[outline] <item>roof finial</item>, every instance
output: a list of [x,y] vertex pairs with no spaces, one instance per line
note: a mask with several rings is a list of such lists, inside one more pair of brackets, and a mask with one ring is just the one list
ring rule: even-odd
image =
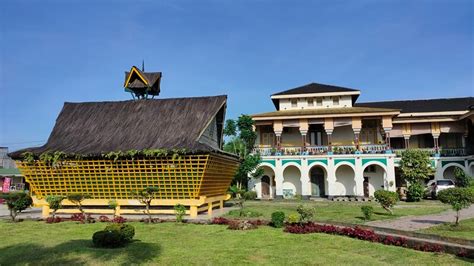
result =
[[145,71],[144,58],[142,61],[142,72],[144,72]]

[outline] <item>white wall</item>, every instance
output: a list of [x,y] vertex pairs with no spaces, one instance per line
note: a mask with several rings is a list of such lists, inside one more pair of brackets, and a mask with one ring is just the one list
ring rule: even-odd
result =
[[335,127],[331,138],[332,145],[352,145],[352,143],[354,139],[354,135],[353,130],[351,125],[347,125],[349,126]]
[[355,174],[354,170],[350,167],[346,165],[342,165],[337,168],[336,172],[335,193],[334,195],[341,195],[339,196],[348,195],[356,195],[356,191]]
[[296,167],[291,165],[291,166],[286,167],[283,173],[283,184],[282,188],[284,192],[285,189],[289,189],[293,190],[293,194],[296,195],[300,195],[302,194],[302,190],[301,181],[300,182],[301,175],[300,170]]
[[[308,106],[308,98],[292,98],[297,100],[297,106],[293,107],[291,104],[291,98],[285,99],[279,99],[279,104],[280,110],[311,109],[337,108],[352,107],[352,96],[348,95],[344,96],[337,96],[315,97],[311,97],[313,100],[313,106]],[[333,105],[333,97],[339,97],[339,105]],[[322,98],[322,105],[320,106],[317,105],[317,98]]]
[[369,185],[369,196],[373,196],[375,191],[387,188],[383,188],[386,175],[385,170],[381,167],[377,165],[375,165],[375,172],[364,172],[364,177],[368,177]]

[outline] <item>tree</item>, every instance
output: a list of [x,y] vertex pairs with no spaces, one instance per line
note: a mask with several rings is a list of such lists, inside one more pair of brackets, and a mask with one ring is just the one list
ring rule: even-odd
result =
[[391,215],[393,214],[392,207],[399,201],[399,197],[397,193],[395,192],[384,190],[376,190],[374,194],[376,201],[380,203],[382,207],[383,208],[388,211]]
[[262,174],[263,170],[257,168],[261,162],[261,158],[259,154],[253,154],[251,153],[254,147],[257,136],[256,132],[253,130],[254,122],[250,116],[246,115],[241,115],[236,121],[232,120],[227,120],[224,132],[226,136],[230,138],[230,141],[224,145],[224,150],[237,155],[241,158],[241,163],[234,177],[233,182],[240,191],[247,185],[249,175],[256,177]]
[[435,173],[432,167],[429,153],[425,151],[409,149],[402,153],[402,157],[400,163],[401,175],[408,184],[407,196],[407,200],[416,202],[421,200],[423,196],[424,188],[423,184],[425,179],[429,179],[429,177]]
[[147,187],[139,191],[137,191],[131,192],[140,203],[145,204],[146,208],[145,212],[148,216],[148,223],[152,223],[152,217],[150,212],[151,202],[154,198],[155,194],[159,191],[159,187]]
[[454,173],[455,181],[456,186],[461,187],[469,187],[472,179],[473,178],[469,176],[459,167],[455,167]]
[[74,193],[67,195],[67,199],[77,206],[83,217],[85,217],[85,213],[83,209],[82,202],[83,200],[91,198],[90,197],[90,195],[79,193]]
[[241,188],[236,185],[234,185],[229,188],[229,190],[236,203],[239,208],[239,216],[244,216],[243,210],[244,208],[244,204],[246,200],[244,196],[243,198],[243,192],[244,194],[245,190]]
[[27,193],[23,192],[10,192],[12,193],[8,193],[0,194],[0,198],[4,199],[8,208],[10,212],[10,216],[13,222],[17,221],[16,220],[16,216],[24,210],[30,207],[33,203],[32,199]]
[[432,167],[429,153],[425,151],[419,150],[410,149],[403,152],[400,163],[401,175],[407,182],[412,183],[420,183],[427,179],[435,173]]
[[456,215],[455,226],[459,225],[460,210],[467,208],[472,204],[474,204],[474,190],[467,188],[451,188],[440,191],[437,196],[439,200],[443,203],[451,205],[452,209],[456,211]]
[[61,208],[62,206],[62,201],[66,198],[65,196],[57,195],[50,195],[46,197],[46,200],[49,206],[49,208],[53,210],[52,215],[53,220],[54,220],[57,210]]

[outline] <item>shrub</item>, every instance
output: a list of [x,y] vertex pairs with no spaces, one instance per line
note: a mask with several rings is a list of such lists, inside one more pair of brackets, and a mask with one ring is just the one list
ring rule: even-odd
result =
[[361,209],[364,219],[366,220],[370,220],[373,214],[374,210],[372,206],[368,205],[364,205],[360,207],[362,208]]
[[132,194],[140,203],[145,204],[146,210],[145,212],[148,216],[148,223],[152,223],[152,216],[150,211],[151,203],[154,198],[156,193],[160,190],[158,187],[147,187],[143,189],[138,191],[132,191]]
[[245,191],[247,192],[243,193],[243,196],[245,200],[255,200],[257,197],[257,193],[254,191]]
[[110,219],[106,216],[103,215],[99,217],[99,221],[102,222],[110,222]]
[[443,203],[451,205],[452,209],[456,211],[456,218],[455,223],[456,227],[459,224],[460,210],[468,207],[472,204],[474,204],[474,191],[468,188],[451,188],[440,191],[437,196],[439,200]]
[[183,216],[185,215],[186,209],[182,204],[178,204],[174,206],[174,208],[176,215],[176,222],[181,223],[183,222]]
[[125,245],[126,245],[127,241],[125,241],[124,237],[120,232],[115,230],[111,231],[107,231],[103,230],[104,231],[99,231],[94,233],[92,239],[94,246],[98,247],[107,248],[114,248],[121,247]]
[[310,207],[302,205],[300,205],[297,207],[297,211],[300,216],[300,223],[305,223],[310,222],[313,220],[315,213],[316,212],[314,207]]
[[280,228],[284,226],[285,214],[284,212],[279,211],[277,212],[273,212],[271,215],[271,224],[273,227]]
[[0,198],[4,200],[10,212],[10,216],[13,222],[17,221],[15,220],[16,216],[24,210],[28,208],[33,204],[33,200],[32,199],[27,193],[23,192],[10,192],[12,193],[8,193],[0,194]]
[[399,199],[398,194],[395,192],[384,190],[377,190],[374,194],[376,201],[380,203],[382,207],[386,210],[391,214],[394,212],[390,209],[398,202]]
[[411,183],[407,190],[407,201],[410,202],[419,202],[423,198],[425,189],[423,185],[422,184],[417,182],[417,183]]
[[83,200],[91,198],[90,197],[90,195],[83,194],[79,193],[74,193],[67,195],[67,199],[77,206],[80,212],[84,215],[85,215],[85,213],[83,209],[82,202]]
[[122,224],[116,223],[112,223],[114,224],[110,224],[105,227],[104,231],[118,231],[122,234],[125,241],[130,242],[133,238],[135,234],[135,228],[132,226],[128,224],[120,223]]
[[292,224],[294,224],[299,223],[300,219],[300,218],[298,214],[291,214],[288,216],[287,223]]
[[119,206],[118,202],[115,200],[113,199],[108,202],[108,207],[112,209],[113,209],[114,213],[113,211],[113,217],[115,220],[115,218],[117,214],[117,209]]
[[247,230],[256,229],[257,227],[258,226],[246,220],[233,220],[228,222],[228,229],[233,230]]
[[70,219],[73,221],[77,221],[81,223],[89,222],[90,223],[94,223],[95,221],[93,217],[89,214],[86,215],[82,213],[77,213],[70,216],[72,217]]

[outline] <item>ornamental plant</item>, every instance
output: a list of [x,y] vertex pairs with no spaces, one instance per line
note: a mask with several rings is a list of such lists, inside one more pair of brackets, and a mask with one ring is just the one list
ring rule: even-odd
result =
[[383,208],[387,211],[392,215],[393,215],[392,207],[399,201],[399,197],[397,193],[395,192],[384,190],[378,190],[374,192],[374,196],[377,202],[379,202],[382,208]]
[[472,204],[474,204],[474,191],[468,188],[451,188],[440,191],[437,196],[439,200],[443,203],[451,205],[452,209],[456,212],[455,226],[459,226],[460,210],[467,208]]
[[33,200],[32,199],[27,193],[23,192],[12,192],[10,193],[6,193],[0,194],[0,198],[4,200],[10,212],[10,216],[13,222],[16,222],[16,216],[20,213],[28,208],[33,204]]
[[77,206],[77,207],[83,216],[85,217],[85,212],[84,212],[82,204],[83,200],[91,198],[90,197],[90,195],[79,193],[73,193],[68,195],[67,194],[67,199]]
[[50,209],[52,209],[52,217],[53,221],[54,221],[57,210],[61,208],[62,206],[62,201],[67,197],[60,195],[50,195],[46,197],[46,201],[48,204]]
[[370,220],[374,212],[373,207],[369,205],[365,205],[361,206],[361,211],[363,215],[365,221],[366,220]]
[[300,216],[300,223],[307,223],[312,221],[316,212],[315,208],[313,207],[306,206],[302,205],[300,205],[297,207],[297,211]]
[[148,219],[147,221],[148,223],[152,223],[152,218],[150,210],[152,200],[154,199],[155,194],[159,191],[159,187],[147,187],[139,191],[132,191],[132,194],[140,203],[145,204],[146,208],[147,209],[143,212],[148,215]]
[[115,200],[113,199],[108,202],[108,207],[112,209],[113,209],[113,219],[115,219],[117,214],[118,202]]
[[183,222],[183,218],[185,214],[186,210],[186,208],[185,206],[181,204],[178,204],[174,206],[174,208],[176,216],[176,221],[177,223],[181,223]]
[[285,217],[285,213],[280,211],[276,212],[273,212],[271,215],[271,225],[276,228],[280,228],[284,226]]

